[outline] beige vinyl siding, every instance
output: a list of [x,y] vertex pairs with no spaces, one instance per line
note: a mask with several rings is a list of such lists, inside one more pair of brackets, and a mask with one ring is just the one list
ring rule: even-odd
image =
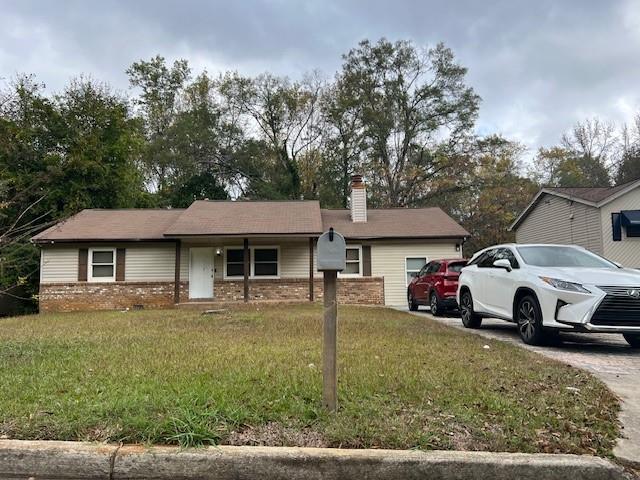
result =
[[461,258],[461,252],[455,252],[455,241],[440,243],[397,241],[379,241],[377,242],[370,242],[371,248],[372,276],[384,276],[385,305],[406,305],[406,282],[405,263],[407,257],[426,257],[427,261],[444,258]]
[[603,255],[609,259],[621,263],[623,266],[631,268],[640,268],[640,237],[627,237],[625,229],[623,228],[621,241],[615,242],[613,240],[612,232],[611,213],[618,212],[622,210],[640,210],[640,187],[629,192],[602,206],[600,210],[601,216],[601,226],[603,234],[604,248]]
[[597,208],[552,195],[545,194],[539,200],[537,204],[516,230],[516,243],[545,243],[574,244],[582,246],[599,254],[603,254],[602,230],[600,214]]
[[180,281],[189,281],[189,267],[190,251],[188,245],[183,244],[181,245],[180,266]]
[[[308,238],[303,241],[295,242],[291,241],[287,242],[280,242],[273,240],[250,240],[250,247],[263,245],[267,246],[278,246],[280,250],[280,278],[307,278],[309,273]],[[227,242],[214,246],[214,267],[215,269],[214,280],[222,280],[224,276],[224,253],[221,255],[215,255],[216,248],[220,248],[224,252],[225,247],[231,247],[240,248],[244,245],[238,242]],[[204,247],[209,245],[203,244],[183,244],[181,258],[181,279],[187,282],[189,274],[189,251],[190,247]],[[314,265],[317,265],[317,257],[314,249]]]
[[44,247],[41,251],[41,283],[56,283],[77,282],[78,278],[78,260],[79,254],[77,248],[50,248]]
[[135,246],[126,248],[125,265],[125,281],[174,281],[175,257],[175,244],[160,246]]

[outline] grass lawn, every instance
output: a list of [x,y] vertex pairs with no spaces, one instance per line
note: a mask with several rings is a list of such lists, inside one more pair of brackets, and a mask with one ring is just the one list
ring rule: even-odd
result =
[[5,438],[118,441],[189,445],[206,444],[241,444],[442,449],[609,454],[618,432],[616,398],[598,381],[587,374],[510,345],[492,341],[404,313],[381,308],[342,307],[339,314],[339,413],[327,414],[321,407],[321,307],[317,305],[239,307],[222,314],[207,315],[185,310],[110,312],[38,315],[0,319],[0,434]]

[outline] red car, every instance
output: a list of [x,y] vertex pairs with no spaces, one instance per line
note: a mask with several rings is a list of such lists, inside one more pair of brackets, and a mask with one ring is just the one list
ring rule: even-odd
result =
[[429,305],[433,315],[441,315],[445,310],[457,308],[456,293],[458,285],[458,279],[462,268],[467,265],[467,259],[444,259],[429,261],[414,277],[408,286],[407,296],[410,311],[417,311],[419,305]]

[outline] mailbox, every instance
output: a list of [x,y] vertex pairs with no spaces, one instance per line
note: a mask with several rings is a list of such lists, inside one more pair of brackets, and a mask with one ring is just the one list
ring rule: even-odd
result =
[[344,237],[331,228],[328,232],[323,233],[318,239],[317,246],[317,255],[318,271],[344,271],[346,263],[346,243]]

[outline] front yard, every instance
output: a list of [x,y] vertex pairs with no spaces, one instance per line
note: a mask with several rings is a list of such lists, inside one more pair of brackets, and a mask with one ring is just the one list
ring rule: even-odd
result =
[[381,308],[343,307],[339,313],[339,413],[327,415],[321,407],[321,309],[320,305],[239,307],[222,314],[209,315],[183,310],[54,314],[0,319],[0,434],[4,438],[86,440],[182,444],[263,444],[270,445],[444,449],[609,454],[617,435],[618,400],[599,382],[585,373],[506,344],[491,341],[400,312]]

